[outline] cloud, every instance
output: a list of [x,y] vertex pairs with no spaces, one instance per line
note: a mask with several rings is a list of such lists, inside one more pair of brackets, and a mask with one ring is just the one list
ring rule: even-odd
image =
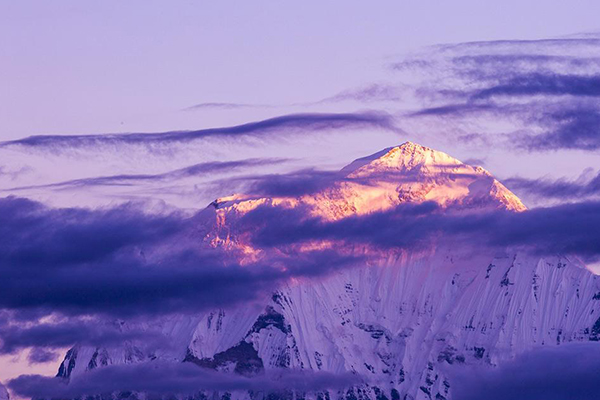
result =
[[402,98],[400,87],[388,84],[374,83],[369,85],[355,89],[348,89],[330,97],[328,97],[312,104],[335,103],[349,101],[369,102],[392,101],[400,101]]
[[245,191],[250,195],[264,197],[296,197],[319,192],[331,186],[335,183],[345,179],[339,171],[324,171],[312,169],[303,169],[305,170],[295,171],[285,174],[272,174],[249,176],[234,178],[230,181],[240,181],[246,183]]
[[18,146],[35,147],[56,147],[60,146],[79,147],[106,145],[116,145],[139,144],[151,145],[173,143],[185,143],[196,140],[211,137],[261,136],[269,134],[288,134],[294,132],[313,132],[329,130],[367,128],[365,127],[397,131],[389,114],[370,112],[361,113],[337,113],[333,114],[321,113],[291,114],[231,127],[214,128],[192,131],[177,131],[158,133],[99,134],[95,135],[71,135],[65,136],[55,135],[33,136],[22,139],[0,143],[0,147]]
[[[509,90],[517,85],[523,93],[519,93],[519,89],[513,89],[517,95],[528,95],[527,90],[524,86],[531,85],[524,77],[530,77],[534,81],[539,79],[538,86],[541,91],[546,85],[550,95],[552,83],[559,88],[561,81],[566,81],[570,78],[576,79],[581,78],[592,78],[600,65],[600,57],[590,57],[582,55],[531,54],[516,52],[507,53],[470,54],[451,57],[449,61],[450,67],[458,77],[469,83],[466,87],[472,87],[472,85],[489,85],[506,86],[498,94],[510,95]],[[563,82],[567,84],[573,84],[577,82]],[[534,88],[529,87],[529,92]],[[554,77],[554,83],[550,80]]]
[[[313,240],[332,240],[384,249],[427,247],[432,240],[459,240],[476,248],[516,246],[541,254],[578,254],[591,257],[600,256],[600,239],[595,228],[600,224],[600,203],[571,204],[517,213],[497,211],[464,214],[441,210],[433,203],[403,205],[393,210],[329,222],[309,217],[305,209],[288,210],[270,207],[260,207],[242,217],[237,227],[241,233],[250,232],[254,243],[268,255],[258,261],[240,265],[234,257],[198,247],[196,238],[203,236],[201,214],[187,220],[178,215],[147,215],[129,205],[107,210],[49,209],[29,200],[9,198],[0,200],[0,229],[13,232],[8,241],[0,242],[0,272],[5,279],[0,297],[0,307],[19,313],[33,310],[32,318],[9,318],[0,325],[1,353],[11,353],[30,347],[30,363],[43,362],[54,358],[56,349],[78,344],[109,347],[129,340],[160,345],[163,336],[151,331],[120,330],[120,326],[104,322],[115,317],[149,317],[172,312],[197,312],[202,309],[233,306],[242,301],[250,301],[268,296],[280,284],[293,277],[322,277],[336,270],[364,265],[365,259],[344,254],[344,245],[328,251],[308,252],[295,251],[290,246]],[[119,391],[121,387],[89,386],[86,380],[79,386],[65,386],[47,378],[25,376],[17,379],[11,388],[19,393],[55,394],[58,397],[102,389]],[[163,382],[164,386],[136,386],[130,390],[155,391],[188,388],[192,390],[229,390],[240,383],[228,381],[221,386],[210,386],[213,377],[204,380]],[[40,315],[67,315],[58,321],[30,323]],[[261,388],[278,389],[259,379]],[[305,386],[314,389],[313,380]]]
[[203,109],[224,109],[261,108],[275,108],[305,106],[314,106],[332,103],[337,103],[350,101],[365,102],[374,102],[397,101],[401,99],[401,92],[399,87],[392,85],[380,83],[374,83],[361,87],[352,89],[348,89],[331,96],[315,101],[277,105],[269,104],[228,103],[212,102],[200,103],[183,110],[186,111],[193,111]]
[[[373,182],[396,182],[400,180],[407,182],[411,179],[400,172],[388,171],[381,173],[371,173],[368,178],[359,176],[348,176],[355,167],[354,162],[344,169],[335,171],[311,169],[304,169],[281,174],[248,175],[224,180],[219,183],[225,187],[233,183],[242,183],[244,192],[250,197],[299,197],[305,195],[318,193],[344,182],[352,182],[361,184],[365,186],[373,185]],[[359,163],[364,160],[372,161],[372,156],[354,161]],[[465,174],[446,173],[450,176],[456,178]],[[388,152],[390,147],[376,154],[382,155]]]
[[76,344],[104,348],[119,347],[128,342],[135,342],[138,347],[153,350],[157,348],[168,348],[170,344],[166,337],[159,332],[152,329],[139,329],[131,328],[128,324],[126,328],[121,324],[113,320],[105,320],[95,317],[86,316],[85,318],[61,318],[52,322],[26,321],[20,321],[21,316],[11,312],[0,325],[0,354],[14,354],[24,349],[31,349],[28,358],[31,363],[42,363],[56,359],[56,351]]
[[291,370],[267,371],[261,374],[250,377],[204,369],[190,363],[145,362],[131,365],[112,365],[92,370],[70,380],[68,384],[60,378],[53,378],[36,375],[23,375],[8,382],[8,387],[19,396],[31,398],[77,398],[108,393],[131,392],[139,392],[154,395],[194,394],[202,391],[219,392],[244,391],[278,393],[294,391],[313,393],[326,390],[346,388],[362,382],[360,376],[349,374],[335,374],[324,372],[314,372]]
[[529,40],[507,40],[468,42],[436,45],[426,48],[421,52],[391,64],[391,69],[400,72],[408,71],[432,74],[448,74],[453,77],[483,79],[495,79],[509,77],[516,73],[539,71],[576,70],[593,72],[600,62],[599,52],[600,42],[599,38],[557,38],[555,39]]
[[212,248],[201,239],[215,220],[203,218],[203,212],[193,218],[185,218],[178,214],[158,215],[145,214],[130,204],[106,210],[66,209],[49,209],[36,202],[11,197],[0,200],[0,236],[8,239],[0,242],[0,272],[4,279],[3,289],[0,293],[0,308],[19,310],[40,310],[74,315],[81,314],[97,314],[117,316],[149,315],[230,306],[241,301],[249,301],[267,295],[281,283],[292,277],[324,275],[338,268],[346,267],[357,260],[333,252],[319,251],[288,255],[278,254],[241,266],[238,253]]
[[75,208],[49,209],[37,202],[21,198],[8,197],[0,199],[0,233],[4,239],[0,245],[0,265],[19,264],[23,268],[45,264],[58,273],[62,266],[103,260],[125,248],[145,244],[153,244],[170,237],[182,229],[182,218],[176,214],[162,216],[145,214],[131,205],[96,211]]
[[[517,122],[522,123],[522,128],[510,133],[502,135],[500,140],[496,139],[495,144],[511,148],[517,148],[532,151],[542,151],[572,149],[591,151],[600,149],[600,109],[591,104],[565,101],[558,104],[536,101],[523,104],[498,104],[491,102],[473,102],[469,101],[464,103],[450,104],[437,107],[425,108],[409,115],[413,117],[439,117],[461,119],[467,121],[471,119],[479,119],[484,116],[494,117],[500,120],[507,120],[512,118],[512,123]],[[481,137],[487,136],[491,141],[495,135],[491,133],[477,133]]]
[[[409,204],[401,205],[391,210],[359,216],[353,216],[335,221],[325,221],[308,215],[304,210],[259,207],[242,218],[243,224],[259,231],[252,237],[256,245],[263,246],[282,246],[314,240],[335,240],[347,243],[355,243],[384,248],[419,248],[431,244],[432,240],[456,240],[476,246],[500,247],[515,246],[539,254],[574,254],[593,259],[600,257],[600,232],[596,228],[600,223],[600,202],[589,202],[534,209],[518,213],[502,210],[467,213],[443,211],[434,203],[425,202],[417,205]],[[270,225],[264,221],[278,221]]]
[[576,180],[558,179],[554,180],[550,179],[528,179],[519,177],[509,178],[504,181],[505,185],[516,191],[521,191],[539,198],[544,198],[565,200],[574,199],[581,199],[600,194],[600,173],[594,176],[590,176],[591,170],[588,169],[580,178]]
[[486,162],[485,163],[485,159],[477,158],[470,158],[464,160],[464,163],[468,165],[481,166],[485,166]]
[[[234,263],[223,265],[218,257],[213,258],[190,251],[182,254],[175,252],[166,254],[158,260],[157,265],[132,258],[115,258],[89,265],[77,264],[71,267],[56,271],[41,265],[37,268],[28,268],[26,272],[39,274],[35,277],[27,276],[14,265],[11,269],[3,268],[3,275],[12,280],[0,297],[0,306],[12,309],[38,309],[69,314],[95,314],[119,316],[131,316],[181,312],[196,312],[211,308],[226,307],[264,297],[276,289],[278,285],[292,277],[311,276],[322,276],[338,268],[347,266],[352,259],[345,260],[334,252],[323,252],[297,255],[296,265],[286,258],[272,259],[244,266]],[[288,269],[273,267],[272,263],[276,265],[290,265]]]
[[465,116],[469,114],[488,112],[498,112],[499,110],[497,106],[493,104],[483,104],[463,103],[458,104],[451,104],[435,107],[421,109],[411,114],[412,117],[427,116],[445,116],[450,115],[455,116]]
[[[5,238],[0,244],[0,274],[3,278],[0,308],[17,314],[0,323],[1,352],[10,353],[27,347],[49,349],[66,347],[75,343],[101,345],[135,339],[139,333],[119,331],[103,322],[111,318],[152,317],[172,313],[184,313],[234,305],[268,297],[278,286],[292,278],[320,278],[340,269],[365,265],[368,255],[348,251],[355,246],[367,246],[374,249],[420,249],[437,240],[466,242],[474,248],[515,246],[537,254],[573,254],[596,260],[600,255],[600,203],[591,202],[536,209],[519,213],[502,211],[456,212],[452,209],[442,210],[435,203],[405,204],[388,211],[330,221],[315,218],[304,208],[259,207],[241,217],[232,228],[230,239],[235,242],[237,235],[246,235],[259,251],[257,258],[241,262],[242,254],[213,248],[203,241],[214,222],[211,207],[190,218],[176,213],[162,215],[146,214],[132,205],[94,210],[73,208],[51,209],[33,201],[10,197],[0,200],[0,236]],[[311,241],[334,241],[337,245],[328,250],[308,251],[294,246]],[[43,316],[57,316],[68,319],[32,324]],[[35,349],[31,362],[51,356]],[[277,184],[264,190],[285,192],[290,188]],[[83,322],[79,316],[94,317]]]
[[540,123],[545,126],[546,132],[541,134],[533,135],[516,136],[515,140],[520,146],[530,150],[543,151],[547,150],[570,149],[576,149],[592,151],[600,149],[600,109],[585,107],[565,107],[564,109],[550,112],[542,112],[537,116],[541,121]]
[[0,200],[0,236],[6,239],[0,242],[0,276],[4,277],[0,294],[0,354],[11,354],[27,348],[31,349],[29,361],[34,363],[53,358],[54,350],[81,344],[107,347],[116,346],[128,341],[141,341],[144,347],[167,346],[162,335],[151,330],[125,329],[112,321],[117,318],[150,320],[167,314],[196,313],[207,309],[224,308],[267,298],[282,284],[293,278],[315,278],[322,277],[342,268],[351,268],[364,263],[363,256],[344,255],[333,250],[264,252],[258,259],[241,261],[244,255],[211,247],[203,238],[214,222],[210,208],[190,218],[177,214],[158,215],[146,214],[131,204],[109,209],[51,209],[31,200],[9,197]]
[[159,174],[125,174],[85,178],[66,181],[49,184],[24,186],[6,189],[4,191],[9,191],[26,190],[34,188],[53,188],[74,187],[97,186],[118,186],[133,185],[141,182],[174,180],[201,175],[210,175],[218,173],[224,173],[243,168],[270,165],[274,165],[286,162],[288,159],[278,158],[250,159],[235,161],[220,162],[216,161],[196,164],[183,168]]
[[507,82],[478,91],[471,96],[476,99],[488,98],[495,96],[526,96],[543,95],[556,96],[560,95],[583,96],[595,97],[600,96],[600,76],[584,76],[534,73],[519,75],[510,79]]
[[455,371],[454,384],[452,391],[453,400],[504,400],[508,399],[519,400],[564,400],[568,399],[587,400],[596,400],[600,391],[600,382],[597,378],[600,374],[600,347],[598,343],[587,343],[583,344],[567,344],[550,348],[540,348],[523,354],[511,361],[501,363],[497,368]]
[[28,356],[28,360],[30,364],[48,363],[49,362],[55,361],[59,358],[59,354],[57,352],[49,350],[45,348],[41,347],[34,347],[30,352]]
[[203,109],[229,109],[252,108],[262,108],[273,107],[269,105],[259,104],[236,103],[222,102],[205,102],[203,103],[199,103],[189,107],[185,108],[184,111],[193,111]]
[[443,236],[447,240],[459,240],[478,246],[502,247],[515,246],[540,254],[575,254],[592,259],[600,256],[600,203],[590,202],[535,209],[519,213],[500,211],[465,213],[442,210],[433,203],[405,204],[388,211],[330,221],[312,217],[304,208],[259,207],[243,216],[236,223],[233,235],[246,235],[262,254],[257,260],[240,265],[241,254],[212,247],[202,241],[214,221],[204,216],[208,209],[189,219],[177,214],[159,215],[146,214],[130,205],[104,210],[66,209],[48,209],[38,203],[18,198],[0,199],[0,235],[5,238],[0,244],[0,272],[4,278],[3,289],[0,293],[0,308],[25,311],[56,312],[68,315],[97,315],[120,316],[151,315],[231,306],[242,301],[250,301],[267,296],[280,284],[293,277],[324,276],[340,268],[350,268],[364,263],[364,259],[346,252],[341,248],[308,252],[295,250],[291,246],[309,241],[335,240],[351,244],[357,243],[377,248],[420,248]]
[[[597,72],[600,65],[600,39],[591,37],[577,38],[564,38],[529,41],[504,41],[476,42],[437,46],[425,53],[399,63],[395,67],[399,74],[408,69],[419,77],[413,86],[418,105],[418,110],[405,114],[419,124],[429,124],[426,128],[431,129],[441,122],[452,122],[452,128],[444,133],[449,135],[477,129],[479,134],[488,136],[494,145],[513,149],[517,147],[531,152],[568,149],[592,151],[600,148],[600,136],[598,132],[600,109],[597,99],[600,94],[600,76]],[[427,59],[427,63],[418,63],[422,59]],[[497,132],[500,126],[503,132]]]
[[451,58],[452,63],[463,68],[468,68],[472,66],[473,70],[482,68],[487,69],[491,69],[497,73],[493,76],[498,76],[503,72],[510,74],[516,70],[503,71],[501,68],[511,67],[512,68],[517,67],[516,71],[520,71],[526,69],[543,69],[547,70],[555,68],[582,67],[594,67],[600,65],[600,57],[594,57],[565,55],[543,54],[510,53],[508,54],[497,54],[490,53],[486,54],[464,55]]
[[484,49],[486,50],[491,49],[497,51],[505,50],[514,51],[515,49],[541,51],[547,51],[550,49],[558,49],[590,46],[595,47],[600,46],[600,39],[593,37],[573,37],[569,38],[553,38],[529,40],[506,40],[476,41],[466,42],[455,44],[450,44],[435,46],[435,48],[445,52],[454,52],[458,50],[470,50]]

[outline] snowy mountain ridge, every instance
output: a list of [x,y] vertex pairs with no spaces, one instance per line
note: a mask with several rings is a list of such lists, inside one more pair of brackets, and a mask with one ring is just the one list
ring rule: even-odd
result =
[[460,206],[465,209],[486,207],[501,208],[517,211],[522,211],[526,209],[522,202],[499,182],[486,169],[465,164],[446,154],[411,142],[406,142],[399,146],[389,148],[367,157],[356,160],[341,170],[341,179],[322,191],[293,198],[284,197],[249,199],[245,196],[236,195],[218,199],[214,203],[221,210],[219,214],[243,213],[267,202],[277,206],[295,207],[299,205],[308,205],[315,215],[331,220],[354,215],[361,215],[376,211],[383,211],[404,203],[418,203],[426,201],[433,201],[444,207],[453,206]]
[[[350,372],[364,376],[368,383],[347,392],[320,394],[327,398],[366,399],[446,400],[452,398],[451,368],[464,365],[491,367],[535,346],[555,346],[566,342],[600,340],[600,281],[577,260],[561,256],[547,257],[532,256],[509,248],[493,251],[441,242],[425,250],[384,252],[378,260],[359,267],[339,270],[328,276],[286,283],[257,304],[244,304],[231,309],[200,312],[194,316],[172,316],[159,321],[160,330],[171,338],[172,347],[148,353],[130,342],[121,348],[95,348],[77,346],[70,350],[60,368],[59,377],[71,378],[104,365],[141,362],[155,359],[194,363],[201,367],[247,375],[258,374],[265,370],[287,368],[339,373]],[[492,208],[519,212],[526,209],[520,200],[482,168],[467,165],[441,152],[408,142],[354,162],[342,170],[343,179],[321,191],[296,197],[250,198],[239,196],[219,199],[201,215],[212,230],[204,239],[215,246],[249,247],[240,237],[234,240],[236,219],[259,206],[293,208],[301,206],[325,220],[335,220],[389,209],[403,203],[437,202],[442,208],[451,207],[469,211]],[[215,394],[220,398],[256,399],[257,393]]]

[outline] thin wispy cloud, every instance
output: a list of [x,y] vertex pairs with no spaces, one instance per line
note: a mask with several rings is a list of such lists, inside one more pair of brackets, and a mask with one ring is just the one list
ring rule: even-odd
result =
[[330,97],[325,98],[312,104],[316,105],[328,103],[336,103],[350,101],[354,101],[366,103],[381,102],[398,102],[402,100],[402,89],[397,85],[377,83],[374,83],[367,86],[346,90]]
[[81,187],[90,186],[133,186],[145,182],[172,181],[197,176],[201,176],[206,177],[238,170],[243,168],[281,164],[287,161],[286,159],[249,159],[245,160],[218,162],[220,161],[201,163],[159,174],[128,174],[85,178],[41,185],[33,185],[3,189],[7,192],[19,191],[32,189],[51,188]]
[[402,90],[401,85],[396,85],[389,83],[372,83],[367,85],[355,88],[347,89],[333,95],[314,101],[297,102],[278,104],[260,104],[225,102],[207,102],[201,103],[185,108],[184,111],[215,110],[257,109],[258,108],[311,108],[328,104],[351,103],[367,104],[391,102],[397,102],[402,100]]
[[[596,38],[560,38],[544,40],[475,42],[434,47],[437,53],[425,53],[419,57],[431,59],[413,58],[393,64],[392,68],[399,72],[408,71],[420,77],[414,89],[416,97],[423,105],[406,116],[435,124],[442,118],[450,121],[458,127],[477,125],[481,134],[487,134],[499,146],[506,148],[516,147],[529,151],[541,151],[567,149],[596,150],[600,145],[597,116],[600,112],[596,99],[600,94],[600,81],[597,72],[600,62],[600,41]],[[503,135],[497,135],[494,126],[500,124],[508,125]]]
[[529,195],[543,199],[574,200],[581,200],[598,195],[600,195],[600,173],[595,175],[590,168],[582,174],[578,179],[574,180],[564,179],[552,179],[546,178],[530,179],[519,177],[515,177],[504,180],[506,185],[518,193],[522,192]]
[[365,112],[361,113],[347,113],[329,114],[325,113],[303,114],[291,114],[230,127],[214,128],[192,131],[176,131],[160,133],[138,133],[116,134],[82,135],[55,135],[33,136],[22,139],[0,143],[0,147],[20,146],[25,147],[84,147],[88,146],[140,144],[152,145],[174,143],[184,143],[211,137],[227,137],[277,135],[287,135],[293,133],[307,133],[331,130],[362,128],[368,127],[394,131],[399,131],[394,125],[392,117],[388,114],[375,112]]
[[272,105],[258,104],[241,103],[219,102],[205,102],[203,103],[199,103],[183,109],[183,111],[194,111],[206,109],[210,110],[215,109],[220,109],[229,110],[236,109],[269,108],[273,107]]
[[563,95],[593,97],[600,96],[600,76],[583,76],[533,73],[521,75],[510,79],[504,83],[481,90],[472,95],[472,99],[483,99],[498,96],[534,96],[538,95],[555,96],[561,96]]

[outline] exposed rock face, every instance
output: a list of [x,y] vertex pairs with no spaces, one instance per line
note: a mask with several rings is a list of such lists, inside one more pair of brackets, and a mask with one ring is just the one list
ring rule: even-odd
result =
[[[251,376],[267,369],[294,368],[335,372],[356,372],[366,377],[370,383],[350,393],[330,393],[331,397],[367,397],[373,399],[450,399],[453,382],[445,373],[450,367],[462,364],[490,366],[538,345],[556,346],[566,342],[600,340],[600,285],[597,278],[576,260],[558,256],[546,258],[536,257],[508,249],[495,253],[471,247],[467,242],[460,246],[440,243],[428,249],[417,252],[388,251],[372,264],[336,272],[325,278],[295,281],[281,287],[260,305],[244,305],[231,310],[216,310],[191,317],[171,317],[161,322],[162,330],[172,337],[173,349],[146,354],[132,346],[115,349],[73,348],[67,355],[59,371],[59,376],[70,377],[107,364],[135,362],[157,358],[195,363],[203,367]],[[516,212],[526,210],[520,200],[482,168],[465,165],[445,154],[411,143],[406,144],[357,160],[343,170],[346,179],[321,192],[296,198],[220,199],[208,218],[214,218],[214,229],[205,239],[218,246],[249,247],[241,238],[235,238],[235,219],[259,205],[294,207],[304,205],[314,214],[329,220],[391,208],[404,202],[434,201],[443,207],[457,207],[472,211],[481,208],[501,208]],[[234,397],[250,397],[247,393],[236,393]]]

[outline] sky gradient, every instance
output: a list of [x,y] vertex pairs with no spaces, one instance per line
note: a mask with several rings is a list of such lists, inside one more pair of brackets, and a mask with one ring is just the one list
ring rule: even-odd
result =
[[286,113],[285,109],[240,109],[235,112],[179,112],[198,103],[228,103],[281,106],[318,101],[348,89],[387,77],[385,64],[408,52],[439,43],[517,39],[538,39],[595,31],[600,7],[596,1],[533,1],[525,3],[511,0],[486,4],[476,1],[381,2],[376,6],[357,1],[327,3],[308,1],[298,4],[263,1],[236,4],[180,1],[175,5],[159,1],[102,2],[86,3],[62,0],[51,2],[25,0],[17,2],[5,0],[0,3],[0,60],[3,66],[0,76],[3,89],[0,95],[0,138],[6,140],[37,134],[75,134],[161,131],[226,126]]

